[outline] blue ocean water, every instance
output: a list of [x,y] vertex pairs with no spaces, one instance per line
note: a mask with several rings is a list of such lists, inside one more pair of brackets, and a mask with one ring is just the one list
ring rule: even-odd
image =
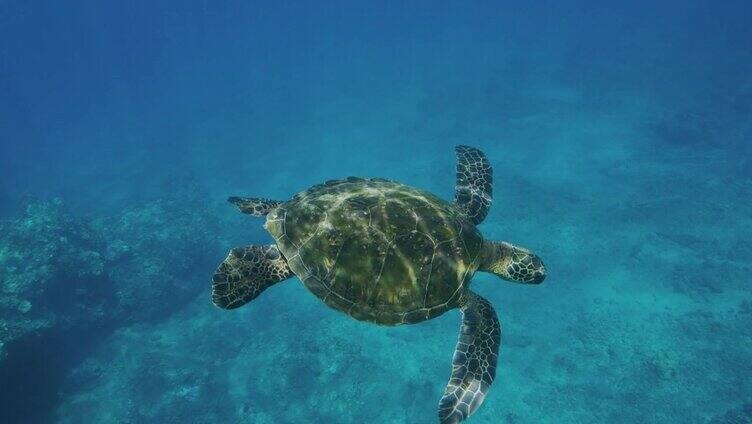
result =
[[316,183],[346,176],[383,177],[419,187],[451,201],[454,191],[454,145],[472,145],[486,152],[494,168],[494,203],[480,230],[487,239],[520,243],[542,256],[550,274],[541,286],[512,285],[484,272],[475,275],[472,288],[495,305],[503,328],[497,379],[481,407],[468,423],[752,423],[752,120],[752,4],[746,1],[399,2],[211,2],[207,1],[53,2],[11,0],[0,2],[0,422],[115,423],[432,423],[449,374],[460,321],[457,310],[420,324],[387,328],[359,322],[328,308],[295,278],[273,286],[250,304],[229,312],[210,304],[211,274],[230,248],[272,242],[259,219],[240,214],[224,201],[230,194],[284,200]]

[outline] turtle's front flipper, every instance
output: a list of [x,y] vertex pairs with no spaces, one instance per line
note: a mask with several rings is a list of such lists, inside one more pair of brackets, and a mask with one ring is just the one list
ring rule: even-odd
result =
[[500,342],[501,328],[495,312],[489,302],[480,296],[468,291],[461,306],[462,316],[462,322],[460,334],[453,359],[451,378],[439,403],[439,418],[441,424],[453,424],[461,422],[471,415],[482,403],[495,377],[497,358]]
[[227,201],[238,207],[239,210],[244,213],[259,217],[267,215],[271,210],[278,206],[281,202],[260,198],[253,198],[231,197]]
[[241,306],[257,297],[263,290],[280,281],[287,279],[293,275],[285,259],[274,244],[265,246],[251,246],[232,249],[225,260],[218,268],[213,277],[212,300],[216,306],[226,309],[233,309]]
[[474,224],[480,224],[488,213],[492,200],[492,179],[493,175],[491,166],[484,153],[477,149],[469,146],[457,146],[455,150],[457,157],[456,174],[455,203]]

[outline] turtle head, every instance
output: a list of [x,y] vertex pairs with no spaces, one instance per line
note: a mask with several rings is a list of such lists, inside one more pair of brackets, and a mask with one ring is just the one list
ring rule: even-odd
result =
[[492,273],[508,281],[530,284],[538,284],[542,283],[548,273],[541,259],[530,251],[526,249],[504,242],[497,242],[485,241],[482,260],[479,270]]

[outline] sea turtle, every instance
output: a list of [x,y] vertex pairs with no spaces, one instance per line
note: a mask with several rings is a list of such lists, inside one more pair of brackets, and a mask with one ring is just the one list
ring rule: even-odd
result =
[[501,331],[494,309],[488,301],[470,290],[470,280],[477,270],[489,272],[509,281],[537,284],[545,280],[546,270],[540,258],[528,250],[508,243],[484,240],[476,227],[487,216],[492,198],[492,169],[485,155],[473,147],[457,145],[457,180],[454,203],[447,202],[425,191],[384,179],[351,177],[319,184],[301,192],[284,202],[258,198],[228,198],[242,212],[258,217],[266,216],[265,227],[277,243],[273,245],[233,248],[213,276],[212,301],[221,308],[233,309],[248,303],[272,285],[296,275],[309,290],[331,307],[357,319],[383,325],[413,324],[436,317],[451,309],[458,308],[463,312],[460,334],[453,358],[451,378],[439,403],[439,419],[442,424],[462,422],[480,406],[494,379]]

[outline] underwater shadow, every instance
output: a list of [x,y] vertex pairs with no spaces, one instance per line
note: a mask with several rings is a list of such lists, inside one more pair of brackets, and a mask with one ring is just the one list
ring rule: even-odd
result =
[[0,381],[11,383],[0,385],[0,422],[9,423],[48,423],[53,421],[53,415],[60,398],[59,389],[69,370],[87,356],[100,340],[114,329],[102,327],[85,333],[71,329],[62,332],[58,329],[52,329],[39,333],[34,333],[7,346],[7,356],[0,364]]

